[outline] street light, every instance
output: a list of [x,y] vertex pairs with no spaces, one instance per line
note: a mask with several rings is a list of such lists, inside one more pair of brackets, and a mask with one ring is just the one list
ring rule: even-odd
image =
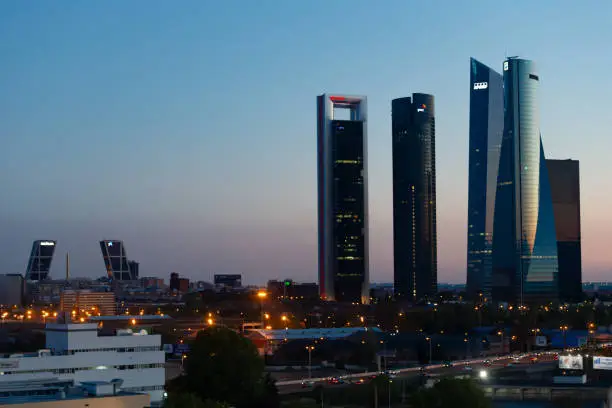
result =
[[564,345],[563,349],[565,350],[567,347],[566,335],[568,328],[568,326],[566,325],[562,325],[561,324],[560,329],[563,333]]
[[502,353],[505,353],[504,337],[504,333],[503,330],[499,330],[497,333],[497,335],[501,337],[501,347]]
[[465,357],[466,361],[468,359],[469,349],[469,340],[466,336],[466,338],[464,338],[464,341],[466,345],[466,352]]
[[266,292],[262,290],[262,291],[257,292],[257,296],[260,300],[261,323],[263,329],[264,325],[265,327],[264,316],[263,305],[264,301],[267,296],[267,292]]
[[311,369],[312,361],[312,351],[313,351],[315,347],[311,345],[305,347],[308,352],[308,375],[309,381],[312,377]]
[[430,337],[426,337],[426,341],[428,341],[429,345],[429,365],[433,364],[432,363],[432,339]]

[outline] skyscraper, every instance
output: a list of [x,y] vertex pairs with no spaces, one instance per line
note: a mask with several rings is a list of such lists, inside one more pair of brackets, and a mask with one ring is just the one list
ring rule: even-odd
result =
[[100,245],[107,273],[109,279],[120,281],[131,280],[132,274],[131,276],[129,265],[124,246],[122,241],[118,240],[105,240],[100,241]]
[[[332,301],[369,303],[369,298],[367,160],[367,114],[366,97],[360,96],[332,95],[324,94],[317,97],[318,177],[318,213],[319,287],[321,298]],[[338,109],[349,110],[349,119],[345,120],[337,119],[335,115]]]
[[500,152],[504,122],[503,79],[502,75],[471,57],[470,66],[469,162],[468,207],[467,266],[467,284],[466,290],[469,296],[473,298],[480,294],[489,297],[491,292],[493,223]]
[[558,276],[560,297],[560,301],[576,302],[582,299],[581,242],[580,197],[579,164],[578,160],[547,160],[546,162],[549,174],[555,219],[558,259]]
[[556,234],[549,178],[541,138],[538,109],[538,97],[539,77],[532,61],[512,57],[503,62],[505,116],[494,214],[492,296],[494,301],[526,302],[554,300],[558,298],[558,268]]
[[416,301],[437,294],[437,259],[435,137],[434,96],[425,94],[416,93],[411,96],[392,100],[393,193],[394,269],[394,288],[396,297]]
[[56,241],[50,240],[38,240],[33,242],[25,276],[25,280],[36,281],[45,280],[48,278],[56,244]]

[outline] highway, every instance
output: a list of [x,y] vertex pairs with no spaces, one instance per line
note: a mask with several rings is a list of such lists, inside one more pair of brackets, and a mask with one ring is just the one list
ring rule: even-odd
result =
[[[531,367],[535,364],[545,363],[549,364],[555,361],[556,353],[543,353],[539,355],[537,361],[532,361],[536,354],[524,355],[518,359],[510,356],[494,358],[480,358],[453,362],[451,368],[441,364],[426,365],[423,369],[416,367],[389,370],[394,381],[419,377],[422,373],[430,377],[469,375],[479,376],[480,371],[484,370],[488,373],[513,366],[517,369]],[[294,376],[304,375],[299,379],[279,381],[276,384],[281,394],[289,394],[304,391],[317,385],[328,387],[344,387],[356,384],[366,384],[373,378],[382,373],[376,372],[362,372],[360,373],[349,373],[333,376],[319,376],[308,379],[306,373],[294,373]]]

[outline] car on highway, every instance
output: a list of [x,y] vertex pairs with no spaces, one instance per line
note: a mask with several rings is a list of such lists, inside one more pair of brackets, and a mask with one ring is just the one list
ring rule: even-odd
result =
[[486,367],[490,367],[492,363],[491,362],[490,360],[486,360],[483,362],[483,366]]
[[351,380],[352,385],[353,384],[360,385],[365,383],[365,379],[363,378],[357,378],[359,379],[355,379]]
[[399,373],[399,372],[394,370],[390,370],[382,373],[382,374],[388,376],[386,377],[392,378],[390,379],[396,378]]
[[453,363],[450,361],[445,361],[443,364],[444,367],[447,368],[453,367]]
[[468,371],[469,372],[473,371],[472,367],[469,365],[465,365],[463,368],[464,371]]
[[301,382],[302,388],[313,388],[315,383],[313,382],[315,381],[305,380]]
[[336,377],[332,377],[328,379],[328,383],[331,384],[344,384],[344,380],[342,378]]

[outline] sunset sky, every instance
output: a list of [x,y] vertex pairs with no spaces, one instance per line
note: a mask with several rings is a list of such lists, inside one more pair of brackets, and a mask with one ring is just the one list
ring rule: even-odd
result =
[[469,58],[473,57],[501,71],[503,57],[515,55],[535,60],[539,69],[542,136],[547,157],[580,159],[584,280],[612,280],[612,252],[609,248],[612,196],[609,177],[612,173],[612,81],[608,75],[612,64],[612,2],[555,0],[499,2],[484,1],[344,0],[285,1],[121,0],[0,1],[0,273],[24,273],[33,239],[59,240],[51,275],[62,277],[65,252],[70,251],[73,276],[99,276],[105,273],[98,240],[123,239],[129,257],[140,262],[140,275],[168,277],[171,270],[193,279],[210,280],[214,273],[242,273],[244,283],[262,283],[271,278],[292,278],[299,281],[316,281],[316,95],[327,92],[368,95],[371,281],[392,281],[391,99],[419,92],[435,94],[439,263],[439,282],[465,282],[466,254]]

